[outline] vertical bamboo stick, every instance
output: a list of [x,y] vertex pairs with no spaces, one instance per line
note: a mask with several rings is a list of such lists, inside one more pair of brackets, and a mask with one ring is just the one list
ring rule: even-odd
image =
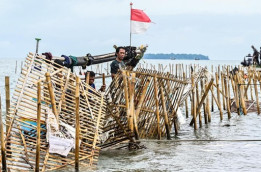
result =
[[254,82],[254,86],[256,98],[257,108],[258,116],[260,114],[259,101],[258,91],[257,86],[257,77],[255,74],[253,78]]
[[59,114],[57,112],[56,104],[55,99],[53,87],[51,82],[50,73],[48,72],[44,75],[46,76],[46,80],[48,87],[50,97],[52,108],[52,110],[54,114],[56,117],[57,121],[59,121]]
[[130,129],[133,134],[134,130],[134,125],[136,121],[134,123],[134,95],[135,79],[135,73],[132,73],[131,75],[132,79],[129,79],[129,102],[130,100],[129,107],[130,109],[129,118],[130,124],[129,122]]
[[38,172],[40,171],[39,165],[40,161],[40,133],[41,127],[40,129],[41,115],[41,83],[40,80],[37,84],[37,136],[36,153],[36,158],[35,171]]
[[164,96],[164,92],[162,86],[160,88],[161,98],[163,111],[164,117],[165,126],[166,130],[167,139],[169,140],[171,139],[170,135],[169,122],[167,113],[165,101]]
[[130,120],[129,118],[130,114],[129,99],[128,84],[127,78],[127,74],[125,70],[123,70],[122,73],[123,77],[124,91],[125,98],[126,110],[128,122],[128,126],[130,127]]
[[223,114],[221,106],[220,96],[219,85],[219,80],[217,72],[216,74],[216,80],[217,94],[217,100],[220,107],[219,106],[220,112],[220,119],[222,122],[223,118]]
[[222,93],[221,96],[222,94],[223,106],[223,110],[226,110],[226,104],[225,106],[226,101],[224,100],[226,100],[224,94],[225,96],[224,90],[225,86],[224,85],[224,76],[225,75],[221,74],[221,90],[222,88],[221,93]]
[[[211,96],[211,111],[214,112],[214,99],[213,96]],[[214,75],[214,73],[213,73],[213,65],[211,66],[211,71],[212,71],[212,73]],[[211,91],[213,92],[213,84],[211,88]],[[212,95],[212,94],[211,94]]]
[[228,119],[232,118],[231,117],[231,115],[229,105],[230,107],[229,103],[230,101],[229,100],[228,91],[227,78],[224,77],[223,80],[224,78],[224,82],[225,94],[227,106]]
[[[206,125],[208,122],[207,110],[206,103],[206,99],[205,100],[203,103],[204,115],[204,119]],[[205,87],[203,82],[205,81],[203,80],[202,78],[200,82],[201,90],[201,98],[204,94]],[[208,95],[206,95],[206,97],[207,98]]]
[[0,95],[0,132],[1,136],[0,134],[1,138],[0,137],[1,141],[1,156],[2,160],[1,158],[2,166],[2,171],[5,172],[7,171],[6,160],[5,146],[4,141],[4,128],[3,130],[4,126],[3,128],[2,116],[1,101],[1,93]]
[[[208,116],[208,121],[210,124],[211,120],[211,113],[209,105],[209,97],[207,94],[206,101],[206,109]],[[205,92],[207,89],[207,82],[205,85]],[[214,88],[213,87],[212,84],[210,89]]]
[[159,111],[159,106],[158,93],[157,78],[155,74],[154,79],[154,90],[155,102],[156,110],[157,124],[157,128],[158,140],[162,139],[161,138],[160,122]]
[[199,110],[198,117],[199,115],[199,126],[201,129],[202,125],[202,120],[201,113],[200,109],[198,109],[199,105],[198,107],[199,103],[199,98],[200,100],[199,94],[199,90],[198,83],[195,83],[196,87],[196,106],[198,110]]
[[235,96],[235,101],[238,115],[240,115],[240,112],[239,99],[240,98],[238,94],[239,93],[239,89],[238,86],[239,88],[237,78],[237,74],[235,74],[234,77],[234,88],[235,92],[234,90]]
[[6,76],[5,79],[5,86],[6,100],[6,131],[8,131],[9,121],[8,119],[9,115],[10,101],[10,85],[9,76]]
[[[186,97],[185,102],[186,114],[186,118],[188,118],[188,101]],[[186,75],[184,71],[183,74],[183,80],[186,80]]]
[[76,121],[75,126],[76,130],[75,135],[75,171],[79,171],[79,143],[80,125],[80,121],[79,108],[80,102],[79,98],[80,92],[80,79],[77,75],[76,80],[76,84],[75,101],[76,105],[75,106],[75,110],[76,118],[75,123]]
[[196,114],[196,104],[195,99],[196,101],[195,94],[195,88],[194,77],[191,77],[192,91],[192,104],[191,102],[193,110],[192,112],[194,125],[194,129],[197,130]]
[[242,79],[237,73],[237,78],[239,85],[238,84],[240,91],[240,101],[243,111],[244,115],[248,114],[247,113],[247,110],[245,105],[244,92],[244,85],[241,85],[241,83],[243,83]]
[[[9,76],[6,76],[5,79],[5,91],[6,97],[5,95],[6,99],[6,120],[5,118],[6,124],[6,132],[8,132],[9,126],[10,125],[9,122],[10,119],[9,118],[10,101],[10,81]],[[9,141],[6,145],[6,148],[9,149],[11,144]],[[10,155],[9,156],[13,153],[11,152],[7,152],[8,155],[6,156]]]
[[[89,85],[89,82],[90,72],[87,72],[85,80],[86,85]],[[87,86],[86,89],[88,89]]]

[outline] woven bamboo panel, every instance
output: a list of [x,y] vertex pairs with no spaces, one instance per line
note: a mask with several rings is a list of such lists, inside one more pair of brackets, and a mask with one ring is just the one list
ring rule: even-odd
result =
[[[71,70],[57,65],[53,65],[51,61],[45,60],[41,56],[30,53],[26,59],[20,78],[18,80],[17,85],[12,100],[8,125],[9,129],[7,133],[6,145],[7,159],[7,167],[11,170],[22,170],[26,171],[35,169],[36,145],[36,132],[37,128],[35,124],[37,119],[37,81],[41,81],[41,135],[40,158],[40,170],[43,171],[57,169],[69,165],[74,165],[75,152],[73,148],[66,157],[56,154],[49,153],[49,145],[46,139],[47,129],[46,131],[47,110],[56,106],[56,111],[59,119],[58,123],[62,122],[75,128],[75,107],[76,76],[69,71]],[[97,163],[100,147],[96,145],[100,144],[99,135],[101,132],[101,126],[104,122],[104,115],[106,111],[106,102],[101,94],[81,81],[80,86],[80,103],[79,107],[80,121],[80,144],[79,157],[81,164],[86,165],[91,167]],[[51,105],[50,91],[49,89],[45,74],[50,73],[51,86],[53,90],[55,101],[54,105]]]

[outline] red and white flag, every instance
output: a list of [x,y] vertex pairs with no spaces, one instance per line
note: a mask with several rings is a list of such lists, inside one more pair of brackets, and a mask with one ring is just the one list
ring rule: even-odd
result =
[[151,22],[150,18],[141,10],[137,9],[131,9],[131,33],[133,34],[137,34],[145,32],[149,27]]

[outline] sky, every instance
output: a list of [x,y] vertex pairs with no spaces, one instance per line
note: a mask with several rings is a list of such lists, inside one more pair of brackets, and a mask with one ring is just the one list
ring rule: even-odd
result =
[[261,43],[261,0],[134,0],[130,1],[124,0],[46,0],[42,1],[36,0],[0,0],[0,58],[24,58],[28,52],[34,52],[36,45],[35,38],[41,38],[39,48],[39,52],[50,52],[54,55],[59,56],[63,54],[68,55],[81,56],[88,53],[96,55],[114,52],[113,45],[122,46],[129,46],[130,32],[130,2],[133,2],[133,8],[142,9],[150,18],[153,22],[147,32],[140,34],[136,34],[132,36],[132,45],[137,46],[144,45],[148,45],[147,53],[174,53],[201,54],[206,55],[213,60],[242,60],[245,55],[252,52],[251,45],[253,45],[259,50]]

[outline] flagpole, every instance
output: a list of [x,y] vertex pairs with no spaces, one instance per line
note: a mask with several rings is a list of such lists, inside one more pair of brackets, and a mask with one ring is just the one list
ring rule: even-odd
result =
[[132,38],[131,29],[131,12],[133,3],[131,1],[130,6],[130,48],[131,46],[131,36]]

